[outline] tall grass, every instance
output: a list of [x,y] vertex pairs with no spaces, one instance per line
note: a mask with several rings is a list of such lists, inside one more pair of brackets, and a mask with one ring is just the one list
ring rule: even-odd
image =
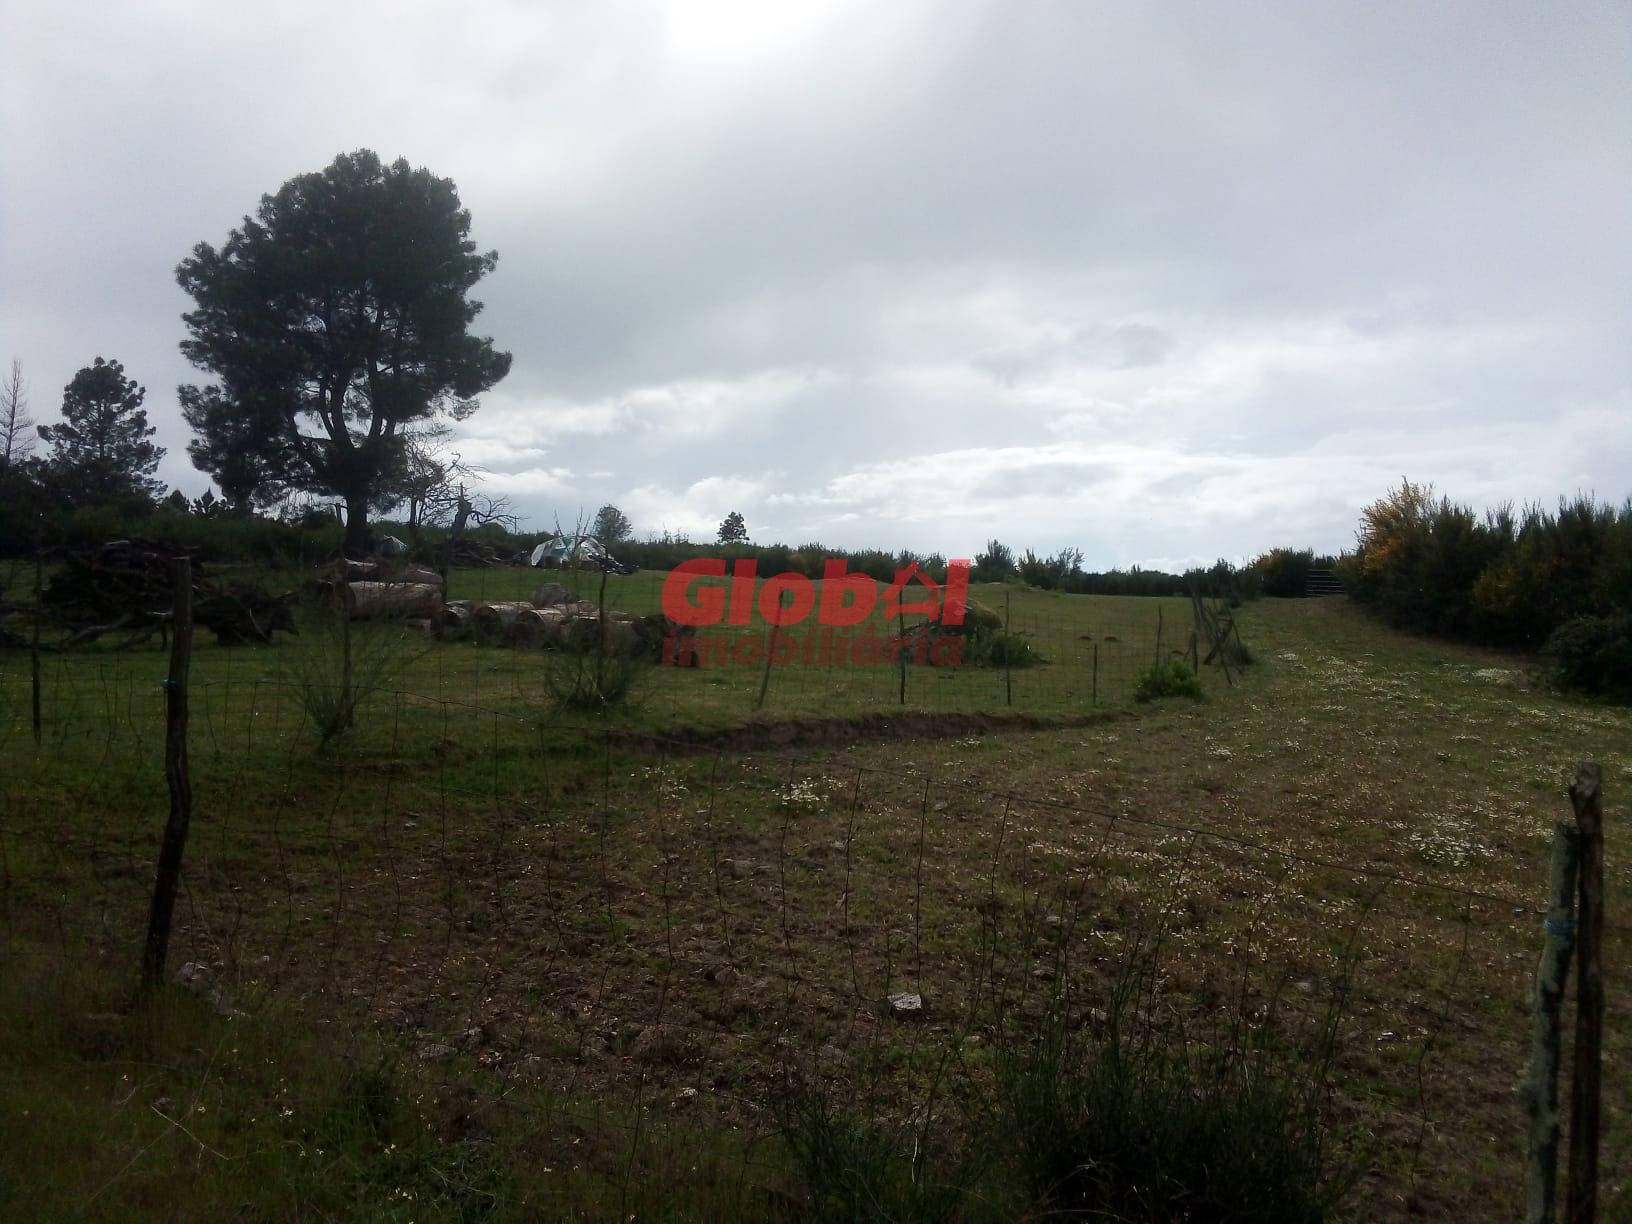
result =
[[965,1104],[964,1123],[938,1118],[934,1126],[890,1126],[881,1103],[815,1092],[791,1095],[778,1116],[782,1136],[804,1177],[811,1218],[976,1221],[1019,1218],[1137,1221],[1321,1221],[1336,1217],[1358,1180],[1366,1152],[1335,1141],[1327,1105],[1333,1089],[1333,1046],[1343,991],[1339,988],[1310,1038],[1289,1041],[1271,1018],[1248,1008],[1244,999],[1203,1037],[1152,1018],[1172,1011],[1157,1006],[1150,963],[1123,974],[1097,1008],[1073,1005],[1065,991],[1057,992],[1029,1027],[999,1042],[994,1059],[964,1068],[964,1081],[945,1090]]

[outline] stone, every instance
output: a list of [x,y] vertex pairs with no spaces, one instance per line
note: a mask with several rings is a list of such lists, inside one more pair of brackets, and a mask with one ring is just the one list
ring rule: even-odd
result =
[[199,962],[185,962],[176,973],[176,982],[184,988],[195,993],[202,994],[208,991],[211,985],[212,975],[208,967]]
[[577,602],[577,597],[561,583],[548,582],[541,585],[534,593],[531,602],[537,607],[548,607],[572,604]]
[[888,997],[887,1002],[892,1014],[899,1018],[907,1018],[914,1019],[921,1018],[924,1012],[924,1003],[921,994],[910,992],[901,992]]

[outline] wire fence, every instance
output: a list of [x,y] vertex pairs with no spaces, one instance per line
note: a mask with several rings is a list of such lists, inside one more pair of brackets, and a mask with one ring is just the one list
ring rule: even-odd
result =
[[[1238,1013],[1275,1026],[1292,1040],[1335,1024],[1340,1123],[1377,1136],[1380,1172],[1361,1189],[1382,1213],[1452,1214],[1522,1199],[1522,1134],[1512,1090],[1524,1057],[1544,867],[1515,894],[1463,889],[1245,839],[1108,795],[1069,800],[964,781],[962,766],[983,733],[929,743],[914,763],[883,770],[823,752],[734,753],[698,739],[590,728],[548,715],[490,673],[480,699],[385,688],[355,732],[317,752],[297,685],[243,665],[193,685],[193,829],[183,868],[171,967],[224,1012],[279,1017],[399,1051],[414,1084],[492,1110],[498,1125],[529,1125],[564,1170],[590,1164],[623,1204],[651,1180],[655,1150],[707,1128],[732,1135],[721,1175],[746,1213],[787,1192],[787,1162],[776,1146],[776,1103],[791,1081],[814,1084],[909,1126],[957,1127],[959,1103],[946,1078],[1027,1025],[1064,988],[1093,1005],[1137,953],[1153,970],[1146,1021],[1201,1033]],[[37,744],[18,675],[5,675],[0,723],[0,914],[7,962],[137,968],[164,802],[162,690],[145,664],[49,658]],[[1605,1089],[1609,1135],[1626,1133],[1628,997],[1610,989]],[[1630,1144],[1605,1148],[1606,1184],[1632,1176]]]

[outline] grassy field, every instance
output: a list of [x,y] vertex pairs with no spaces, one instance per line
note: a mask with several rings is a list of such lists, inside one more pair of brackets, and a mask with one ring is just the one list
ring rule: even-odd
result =
[[[1242,610],[1242,634],[1258,658],[1235,688],[1208,672],[1208,702],[1131,703],[1131,678],[1164,633],[1189,629],[1183,601],[1067,597],[1014,589],[1008,614],[1050,662],[1012,674],[972,669],[948,682],[913,668],[904,711],[894,668],[774,673],[765,710],[752,710],[760,676],[738,669],[653,671],[635,707],[601,719],[553,714],[539,684],[540,653],[443,643],[392,656],[389,683],[353,731],[319,752],[288,689],[294,652],[317,657],[317,627],[270,651],[198,649],[193,673],[195,820],[172,966],[199,964],[192,987],[140,1008],[130,998],[164,797],[159,652],[93,650],[47,659],[42,746],[29,734],[25,658],[5,658],[0,743],[6,977],[0,1098],[13,1140],[0,1150],[0,1204],[15,1218],[120,1218],[173,1203],[177,1218],[798,1217],[803,1187],[770,1108],[792,1076],[894,1124],[956,1134],[995,1050],[1066,980],[1091,1006],[1135,947],[1160,946],[1152,1012],[1196,1032],[1243,1008],[1295,1039],[1336,1016],[1338,1136],[1367,1150],[1367,1171],[1349,1203],[1354,1218],[1488,1218],[1518,1213],[1522,1124],[1512,1091],[1529,1048],[1526,1005],[1551,826],[1569,813],[1562,789],[1579,757],[1603,761],[1610,833],[1605,1183],[1611,1198],[1632,1178],[1632,995],[1624,955],[1632,893],[1618,814],[1632,785],[1632,713],[1562,701],[1531,686],[1522,660],[1388,634],[1339,600],[1265,601]],[[537,574],[484,570],[457,576],[455,597],[525,595]],[[656,603],[654,576],[609,582],[609,604],[638,612]],[[1082,685],[1084,647],[1101,646],[1100,700]],[[918,993],[922,1018],[903,1018],[884,999]],[[1058,724],[1026,729],[1002,722],[1011,713]],[[714,739],[667,740],[685,727],[717,733]]]
[[[751,721],[851,717],[905,710],[1059,719],[1124,707],[1132,702],[1139,675],[1158,659],[1188,655],[1192,611],[1187,600],[1070,596],[1013,586],[975,584],[970,598],[1003,617],[1042,657],[1039,666],[944,668],[885,664],[805,663],[765,670],[760,664],[643,669],[631,703],[612,716],[619,725],[659,733],[728,729]],[[570,722],[552,707],[546,687],[548,652],[455,642],[434,644],[412,633],[384,656],[390,687],[424,701],[492,705],[517,716]],[[248,709],[255,708],[254,725],[290,730],[302,715],[286,686],[303,682],[335,653],[334,628],[328,618],[306,609],[300,637],[282,637],[275,649],[256,651],[218,647],[208,633],[199,636],[193,659],[193,679],[210,711],[235,733],[245,730]],[[79,733],[136,702],[156,699],[165,664],[161,651],[103,648],[47,656],[45,714]],[[599,598],[599,574],[486,567],[453,573],[449,597],[490,601],[525,599],[544,581],[562,581],[591,599]],[[641,615],[658,610],[663,574],[646,571],[607,578],[607,607]],[[14,715],[25,698],[26,660],[14,657],[0,686],[0,708]],[[854,632],[891,633],[880,609]],[[766,644],[768,631],[761,625],[724,632]],[[1210,691],[1228,687],[1218,668],[1205,668],[1201,679]],[[362,630],[370,641],[399,634]]]

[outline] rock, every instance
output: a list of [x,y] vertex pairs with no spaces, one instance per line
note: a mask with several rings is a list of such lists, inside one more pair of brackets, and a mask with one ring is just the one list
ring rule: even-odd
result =
[[537,608],[567,605],[577,602],[577,597],[562,584],[554,582],[543,583],[534,593],[531,601]]
[[903,992],[889,996],[887,1000],[891,1013],[898,1018],[918,1019],[924,1015],[924,1003],[921,994],[909,992]]
[[455,1048],[445,1043],[429,1043],[420,1047],[416,1054],[423,1061],[439,1061],[453,1056],[456,1052]]
[[208,967],[199,962],[187,962],[182,965],[176,974],[176,983],[193,993],[202,994],[209,990],[212,979],[212,974]]

